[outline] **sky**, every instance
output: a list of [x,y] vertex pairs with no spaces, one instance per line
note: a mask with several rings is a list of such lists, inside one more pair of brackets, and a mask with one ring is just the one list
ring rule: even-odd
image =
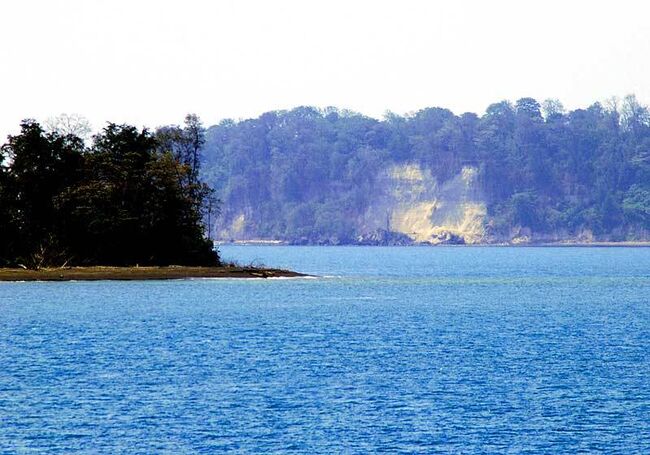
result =
[[611,97],[635,93],[642,103],[650,103],[650,1],[460,0],[435,1],[241,0],[232,1],[160,0],[23,0],[0,2],[0,138],[17,131],[20,119],[33,118],[41,121],[62,113],[84,115],[97,130],[108,121],[152,127],[181,122],[187,112],[197,113],[208,126],[226,118],[253,118],[266,111],[306,105],[343,107],[379,118],[388,110],[402,115],[429,106],[447,107],[458,114],[469,111],[481,114],[490,103],[530,96],[538,99],[559,98],[567,108],[584,107]]

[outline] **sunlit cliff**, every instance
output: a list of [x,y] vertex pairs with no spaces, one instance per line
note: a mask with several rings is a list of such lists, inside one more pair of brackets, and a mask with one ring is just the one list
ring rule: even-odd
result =
[[479,200],[476,178],[477,174],[475,168],[465,167],[457,176],[441,185],[431,176],[430,172],[415,164],[391,166],[377,181],[378,196],[368,210],[361,225],[365,230],[384,229],[405,234],[417,242],[438,243],[448,241],[451,235],[466,243],[478,243],[485,237],[484,222],[486,214],[485,205]]

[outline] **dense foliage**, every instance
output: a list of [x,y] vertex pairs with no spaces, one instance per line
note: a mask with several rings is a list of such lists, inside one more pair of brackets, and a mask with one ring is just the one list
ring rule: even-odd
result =
[[47,133],[36,121],[23,121],[21,134],[9,137],[0,157],[0,266],[17,265],[36,267],[51,265],[165,265],[172,264],[217,265],[218,258],[204,232],[204,214],[214,207],[211,190],[199,181],[199,153],[204,143],[204,132],[198,118],[188,115],[184,129],[176,126],[163,128],[154,134],[128,125],[108,124],[88,148],[77,135],[54,131]]
[[455,115],[447,109],[429,108],[404,117],[388,113],[382,121],[346,111],[303,107],[287,111],[269,112],[255,119],[236,122],[225,121],[208,129],[204,173],[223,201],[224,221],[229,222],[239,213],[245,213],[248,236],[294,240],[352,242],[360,233],[356,221],[373,200],[373,180],[392,163],[416,163],[430,170],[440,183],[461,172],[463,165],[479,169],[481,192],[488,209],[488,227],[492,240],[507,239],[515,229],[528,228],[536,237],[575,238],[586,234],[603,240],[648,239],[650,227],[650,116],[646,107],[639,104],[634,96],[628,96],[619,104],[615,100],[566,113],[558,101],[548,100],[541,104],[531,98],[523,98],[514,103],[502,102],[491,105],[481,117],[471,113]]

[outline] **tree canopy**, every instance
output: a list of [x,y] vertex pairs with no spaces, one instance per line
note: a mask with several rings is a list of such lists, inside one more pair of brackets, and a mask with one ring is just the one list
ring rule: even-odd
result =
[[[185,128],[167,127],[155,133],[128,125],[109,124],[95,137],[88,148],[77,135],[53,131],[47,132],[37,121],[27,120],[22,123],[20,135],[10,136],[1,150],[0,165],[0,265],[22,265],[32,267],[67,264],[72,265],[217,265],[219,258],[205,232],[204,216],[209,207],[213,207],[212,189],[198,180],[198,159],[203,143],[204,130],[197,117],[189,117]],[[172,128],[176,134],[168,138],[164,132]]]
[[352,243],[363,228],[358,221],[375,197],[373,183],[379,174],[392,164],[415,163],[428,170],[441,184],[459,174],[465,165],[478,169],[480,191],[488,210],[487,225],[493,241],[504,241],[519,228],[529,228],[535,237],[573,238],[588,232],[595,238],[606,240],[650,239],[650,218],[646,215],[650,190],[650,117],[648,109],[631,95],[620,101],[614,100],[567,112],[558,100],[547,100],[541,103],[532,98],[521,98],[514,103],[503,101],[490,105],[482,116],[471,113],[456,115],[445,108],[429,108],[404,116],[389,113],[381,120],[334,108],[301,107],[288,111],[268,112],[255,119],[223,122],[207,129],[203,177],[215,187],[223,203],[223,224],[236,224],[239,215],[246,215],[245,233],[248,237],[268,238],[315,243]]

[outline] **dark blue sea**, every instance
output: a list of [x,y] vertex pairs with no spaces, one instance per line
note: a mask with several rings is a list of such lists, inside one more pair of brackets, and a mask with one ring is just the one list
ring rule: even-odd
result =
[[319,278],[255,280],[217,279],[127,282],[0,283],[0,453],[297,453],[640,453],[650,453],[650,248],[338,247],[223,246],[222,256],[245,263],[281,266],[313,274]]

